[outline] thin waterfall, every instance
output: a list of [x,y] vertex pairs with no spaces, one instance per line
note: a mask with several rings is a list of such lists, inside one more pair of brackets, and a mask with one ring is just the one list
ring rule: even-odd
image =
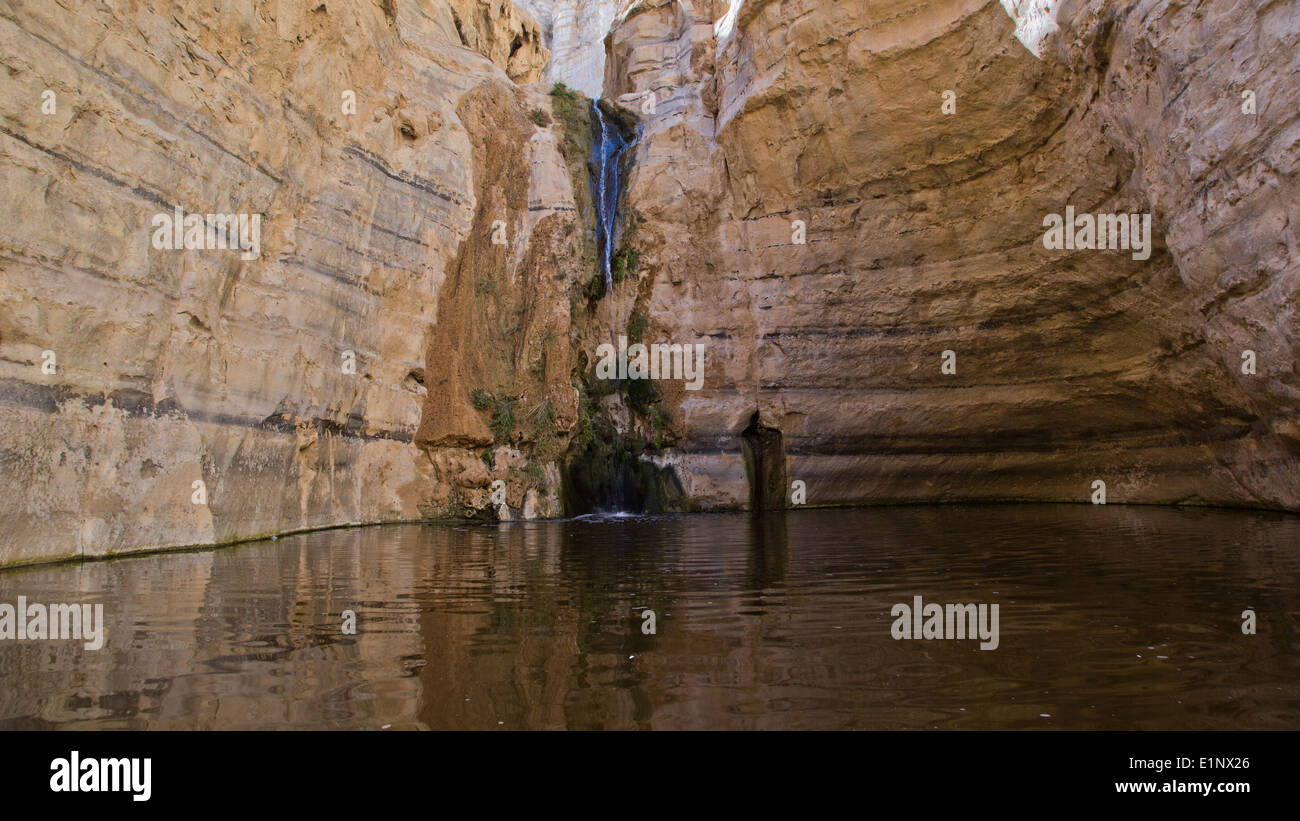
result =
[[[611,428],[608,440],[584,450],[585,459],[568,469],[565,493],[570,509],[609,514],[665,509],[667,489],[680,490],[680,485],[672,485],[671,471],[640,460],[638,455],[625,438],[625,434]],[[630,139],[624,125],[593,100],[591,107],[592,156],[589,165],[596,216],[596,235],[599,264],[608,304],[610,344],[614,344],[620,332],[613,292],[612,263],[619,237],[618,209],[625,183],[624,157],[638,145],[641,130],[638,126],[636,138]]]
[[611,120],[594,100],[591,115],[593,125],[593,170],[596,207],[597,237],[599,258],[607,295],[612,292],[612,260],[617,227],[617,210],[623,186],[622,159],[627,150],[637,143],[627,141],[620,126]]

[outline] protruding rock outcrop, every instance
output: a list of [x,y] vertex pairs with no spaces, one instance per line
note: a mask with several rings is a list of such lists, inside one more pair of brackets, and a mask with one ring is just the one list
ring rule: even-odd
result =
[[465,46],[478,51],[504,70],[513,82],[530,83],[540,81],[550,55],[543,43],[543,29],[530,13],[514,3],[500,0],[448,0],[457,34]]

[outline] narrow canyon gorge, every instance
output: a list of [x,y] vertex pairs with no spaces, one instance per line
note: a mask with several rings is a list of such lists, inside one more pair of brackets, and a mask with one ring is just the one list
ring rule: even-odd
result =
[[[266,0],[0,0],[0,179],[0,566],[218,544],[346,525],[452,519],[535,520],[608,510],[684,512],[916,503],[1093,501],[1102,482],[1107,503],[1225,506],[1300,511],[1300,250],[1293,216],[1300,207],[1300,4],[1286,0],[857,0]],[[1046,217],[1068,213],[1150,216],[1148,253],[1045,242]],[[672,369],[655,379],[601,376],[601,352],[641,345],[704,351],[698,385]],[[222,215],[258,216],[225,236]]]

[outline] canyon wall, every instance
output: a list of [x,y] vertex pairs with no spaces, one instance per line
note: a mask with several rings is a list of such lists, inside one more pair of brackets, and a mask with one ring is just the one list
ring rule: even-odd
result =
[[[809,504],[1008,500],[1088,502],[1096,480],[1105,481],[1108,501],[1242,505],[1300,509],[1295,230],[1300,19],[1296,4],[1114,2],[1012,3],[1022,37],[1037,44],[1041,59],[1023,45],[1003,3],[972,0],[926,3],[745,0],[721,43],[712,38],[713,3],[641,0],[613,27],[606,92],[641,112],[652,93],[628,198],[643,264],[623,290],[620,316],[647,316],[646,340],[709,345],[705,388],[695,394],[665,382],[663,407],[672,418],[671,443],[654,460],[677,471],[692,507],[709,508],[754,505],[750,485],[803,481]],[[1146,260],[1121,250],[1047,250],[1043,218],[1069,206],[1081,213],[1150,213],[1153,249]],[[754,449],[766,450],[769,476],[755,476]],[[1254,113],[1244,111],[1244,91],[1254,92]]]
[[481,53],[504,70],[511,80],[517,83],[529,83],[541,80],[550,55],[542,43],[544,30],[530,12],[516,4],[499,0],[448,0],[456,32],[463,45]]
[[[281,0],[266,3],[36,2],[0,1],[0,178],[7,195],[0,207],[0,564],[224,542],[308,528],[483,512],[500,517],[559,514],[558,469],[546,456],[572,420],[575,393],[562,352],[536,368],[548,339],[568,340],[566,224],[574,221],[572,178],[541,115],[551,106],[542,88],[514,84],[539,78],[546,59],[537,24],[508,3]],[[261,229],[232,251],[214,222],[224,214],[258,215]],[[188,248],[171,247],[172,233],[157,226],[177,210],[202,215]],[[473,391],[519,408],[519,423],[491,430],[492,409],[475,406]],[[489,498],[494,480],[505,483],[502,503]],[[538,259],[554,253],[561,261],[542,270]]]
[[[575,480],[629,482],[657,485],[655,507],[719,509],[786,505],[797,480],[811,505],[947,501],[1089,501],[1100,479],[1110,501],[1242,505],[1300,510],[1296,231],[1300,13],[1295,3],[940,0],[934,2],[450,0],[40,3],[0,0],[0,176],[7,194],[0,223],[0,565],[218,542],[334,525],[447,517],[528,518],[562,515]],[[583,98],[546,93],[553,80],[614,99],[637,132],[614,287],[596,281]],[[707,347],[704,388],[690,392],[681,379],[613,386],[592,378],[596,344],[619,336]],[[1044,216],[1076,212],[1151,214],[1151,253],[1044,248]],[[212,249],[225,214],[260,217],[238,248]],[[162,229],[177,211],[201,215],[194,231]]]
[[593,99],[602,95],[605,72],[605,39],[613,22],[621,10],[628,5],[628,0],[516,0],[517,4],[530,12],[540,22],[551,57],[545,71],[546,82],[561,82]]

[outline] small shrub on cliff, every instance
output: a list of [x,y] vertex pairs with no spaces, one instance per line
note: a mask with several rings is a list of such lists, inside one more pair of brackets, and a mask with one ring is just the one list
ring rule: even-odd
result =
[[620,249],[614,256],[611,263],[611,277],[615,283],[621,282],[627,277],[635,274],[639,263],[640,251],[624,247]]
[[483,411],[491,410],[492,414],[490,424],[496,444],[502,444],[508,442],[510,434],[514,426],[514,407],[517,400],[512,397],[497,398],[492,394],[481,389],[474,389],[471,393],[472,404],[476,410]]
[[628,329],[628,338],[630,343],[634,344],[643,342],[644,335],[648,327],[648,320],[645,315],[638,311],[634,311],[629,318]]
[[588,416],[584,415],[581,421],[579,432],[578,441],[579,448],[583,450],[589,449],[594,440],[594,432],[591,420]]
[[552,118],[548,113],[541,109],[532,109],[528,115],[530,120],[540,127],[549,127],[552,122]]
[[658,407],[655,407],[650,410],[649,416],[654,430],[654,448],[657,450],[662,450],[664,446],[664,434],[665,430],[671,421],[671,414]]
[[597,271],[584,285],[582,291],[583,297],[589,302],[595,302],[601,299],[605,293],[605,282],[602,274]]
[[654,381],[649,379],[633,379],[626,382],[626,392],[628,401],[632,408],[642,415],[649,415],[655,404],[661,400],[662,396]]
[[557,458],[560,454],[561,450],[556,424],[556,413],[549,398],[538,405],[530,415],[532,419],[532,427],[531,434],[534,444],[533,458],[545,461]]
[[511,398],[504,398],[496,401],[492,414],[491,425],[495,441],[499,444],[508,442],[510,434],[514,426],[514,410],[515,400]]
[[[572,137],[581,145],[589,149],[591,136],[590,115],[582,97],[579,93],[566,87],[563,83],[556,83],[550,93],[552,100],[552,115],[564,128],[567,135]],[[585,152],[582,158],[585,164],[586,158]]]
[[562,82],[555,82],[549,93],[553,98],[571,103],[577,103],[580,98],[579,92],[569,88]]
[[579,213],[586,213],[591,204],[590,199],[587,164],[592,152],[591,118],[586,100],[577,92],[568,88],[562,83],[556,83],[550,92],[552,113],[555,123],[560,126],[559,148],[570,171]]
[[523,472],[531,484],[535,487],[542,485],[543,481],[543,473],[541,468],[536,461],[531,461],[524,467]]

